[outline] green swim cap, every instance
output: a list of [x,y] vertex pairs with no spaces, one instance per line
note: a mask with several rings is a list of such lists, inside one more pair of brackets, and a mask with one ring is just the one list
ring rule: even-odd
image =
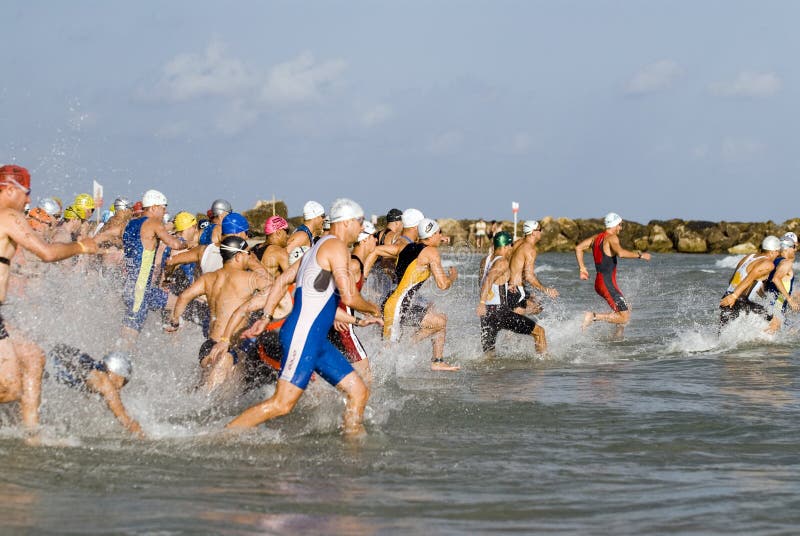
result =
[[511,235],[506,231],[502,231],[494,235],[493,242],[494,248],[498,249],[505,246],[512,244],[513,240]]

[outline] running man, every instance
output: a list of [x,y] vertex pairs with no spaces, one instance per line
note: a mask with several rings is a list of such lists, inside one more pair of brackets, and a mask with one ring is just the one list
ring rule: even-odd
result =
[[[509,305],[517,310],[521,314],[535,314],[541,311],[541,307],[533,298],[530,304],[526,303],[525,293],[523,283],[526,282],[553,300],[560,295],[555,288],[544,286],[538,279],[535,273],[535,265],[537,254],[536,244],[541,237],[541,230],[538,220],[528,220],[523,223],[523,239],[514,244],[511,253],[510,260]],[[526,310],[528,305],[532,309]]]
[[511,273],[509,258],[512,254],[512,237],[507,231],[501,231],[493,236],[493,251],[485,260],[482,272],[482,280],[478,306],[476,311],[481,321],[481,340],[483,352],[491,356],[494,356],[497,334],[502,330],[508,330],[518,334],[531,335],[534,340],[536,351],[541,354],[545,353],[547,348],[545,330],[533,320],[513,311],[516,302],[510,302],[509,284]]
[[[331,234],[319,240],[302,258],[279,277],[271,289],[264,305],[265,321],[272,321],[272,314],[291,282],[296,281],[295,304],[280,332],[283,354],[280,375],[274,395],[262,403],[252,406],[228,424],[229,428],[253,427],[273,418],[288,414],[294,407],[306,388],[313,372],[317,374],[346,394],[347,398],[344,420],[344,431],[348,434],[363,434],[363,413],[369,394],[369,389],[344,356],[328,341],[327,336],[337,314],[339,299],[355,310],[374,315],[380,314],[377,306],[363,299],[353,284],[348,269],[350,258],[348,246],[355,242],[362,228],[364,212],[358,204],[348,199],[337,199],[330,209]],[[381,322],[378,318],[359,320],[359,324]],[[227,341],[222,339],[220,349],[225,349]]]
[[458,273],[453,265],[447,274],[442,266],[438,246],[442,243],[443,239],[438,223],[433,219],[424,218],[418,225],[418,242],[408,244],[399,251],[396,269],[397,286],[387,299],[383,306],[384,324],[383,334],[385,339],[396,342],[400,339],[402,327],[407,326],[418,328],[412,339],[415,344],[432,336],[432,354],[431,369],[437,371],[457,371],[461,367],[446,363],[443,358],[446,335],[447,316],[443,313],[435,311],[431,305],[414,298],[416,293],[432,275],[439,290],[448,290],[457,279]]
[[725,293],[720,303],[720,329],[743,313],[752,313],[766,317],[768,312],[759,301],[758,294],[763,285],[763,281],[768,277],[774,268],[774,262],[780,253],[781,241],[776,236],[770,235],[762,239],[761,254],[750,254],[741,259],[733,273]]
[[[0,305],[5,302],[10,275],[10,261],[19,246],[33,253],[45,262],[53,262],[80,254],[97,253],[96,243],[91,238],[69,243],[46,243],[34,232],[26,221],[23,209],[29,201],[31,181],[29,172],[25,168],[15,165],[0,166]],[[8,330],[0,313],[0,403],[19,402],[23,425],[31,432],[39,425],[41,382],[45,360],[44,350],[13,329]]]
[[775,333],[780,329],[784,322],[787,306],[791,307],[793,312],[800,312],[800,301],[792,294],[794,279],[793,265],[796,252],[796,243],[790,238],[785,235],[780,244],[780,254],[773,262],[774,268],[766,280],[764,288],[768,304],[767,309],[769,325],[766,331],[770,333]]
[[120,423],[131,433],[144,438],[144,434],[138,422],[129,416],[121,400],[120,391],[129,382],[132,372],[132,366],[129,358],[126,354],[119,352],[113,352],[108,354],[100,361],[95,360],[90,356],[79,349],[65,344],[58,344],[49,352],[47,357],[51,361],[56,381],[85,393],[96,393],[102,396],[108,407]]
[[584,264],[583,257],[584,251],[591,246],[596,269],[595,289],[598,294],[605,299],[612,309],[612,313],[585,312],[581,329],[585,329],[595,321],[604,321],[617,326],[615,337],[622,337],[624,328],[630,318],[630,308],[617,284],[616,275],[618,257],[627,258],[636,258],[648,261],[652,258],[649,253],[638,251],[628,251],[621,246],[618,236],[621,230],[623,221],[618,214],[611,212],[604,217],[605,230],[584,240],[577,245],[575,249],[579,270],[580,280],[589,280],[589,274]]

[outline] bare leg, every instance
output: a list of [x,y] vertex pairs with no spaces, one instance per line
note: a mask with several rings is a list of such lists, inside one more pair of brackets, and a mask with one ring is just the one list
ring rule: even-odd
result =
[[630,318],[630,310],[616,312],[606,313],[585,312],[582,324],[582,330],[585,329],[594,322],[601,321],[625,326],[624,325],[628,323]]
[[347,400],[344,415],[344,432],[348,435],[360,435],[364,434],[363,419],[363,414],[369,395],[369,389],[356,372],[352,372],[343,378],[336,387],[347,395]]
[[362,360],[351,364],[358,374],[364,382],[368,388],[371,388],[372,378],[371,368],[368,359],[362,359]]
[[227,352],[218,359],[212,363],[208,363],[205,358],[201,364],[205,371],[205,380],[204,385],[207,390],[211,391],[215,389],[226,382],[234,368],[233,356]]
[[268,399],[249,408],[229,423],[225,428],[247,428],[254,427],[274,418],[288,414],[294,407],[304,391],[298,387],[285,380],[278,380],[275,393]]
[[536,325],[533,330],[532,333],[534,340],[537,353],[542,354],[546,353],[547,349],[547,343],[545,334],[545,330],[540,325]]
[[433,337],[432,342],[432,349],[433,355],[431,369],[441,371],[452,371],[459,370],[460,367],[448,364],[443,361],[443,355],[446,336],[447,315],[440,313],[428,312],[423,319],[420,325],[420,328],[414,336],[413,341],[417,343],[428,337]]

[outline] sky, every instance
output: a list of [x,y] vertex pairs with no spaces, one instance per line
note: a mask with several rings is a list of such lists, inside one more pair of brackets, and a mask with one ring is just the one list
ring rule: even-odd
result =
[[166,193],[171,210],[205,211],[216,197],[228,199],[236,210],[250,209],[260,199],[283,198],[294,216],[310,198],[329,206],[336,197],[352,197],[371,215],[414,206],[430,217],[511,219],[511,201],[520,203],[520,219],[552,217],[595,218],[612,211],[637,222],[674,218],[705,220],[782,222],[797,215],[796,201],[783,202],[796,186],[800,167],[798,158],[800,2],[551,0],[415,1],[60,2],[28,0],[4,3],[4,44],[0,52],[6,75],[0,86],[0,160],[28,167],[33,175],[32,201],[56,194],[66,200],[100,182],[107,201],[120,194],[137,200],[150,187]]

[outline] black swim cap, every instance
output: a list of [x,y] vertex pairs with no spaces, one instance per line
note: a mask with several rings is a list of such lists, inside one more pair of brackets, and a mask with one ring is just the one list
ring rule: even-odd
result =
[[393,223],[391,222],[401,221],[403,212],[400,209],[393,208],[388,211],[386,218],[387,223]]
[[498,249],[505,246],[512,244],[513,240],[510,234],[506,231],[502,231],[494,235],[493,242],[494,248]]
[[237,236],[227,236],[222,241],[220,247],[220,254],[224,263],[233,258],[237,253],[244,252],[248,252],[248,245],[246,240]]

